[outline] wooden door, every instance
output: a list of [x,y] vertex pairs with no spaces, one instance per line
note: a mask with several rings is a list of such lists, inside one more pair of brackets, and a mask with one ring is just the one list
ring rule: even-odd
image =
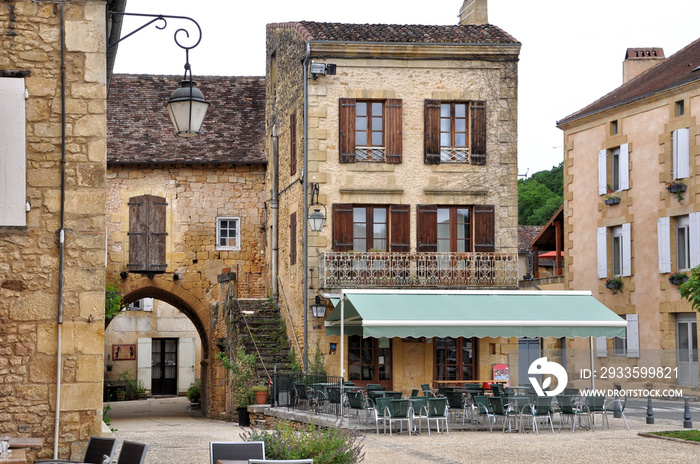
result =
[[152,339],[152,395],[177,395],[177,353],[178,339]]

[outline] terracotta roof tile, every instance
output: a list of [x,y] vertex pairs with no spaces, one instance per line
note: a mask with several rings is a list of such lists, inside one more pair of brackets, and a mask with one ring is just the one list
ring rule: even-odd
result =
[[519,43],[515,38],[496,26],[488,24],[478,25],[420,25],[364,24],[328,23],[305,21],[296,22],[268,24],[267,28],[296,28],[305,40],[314,41],[359,42],[431,43],[506,44],[515,44]]
[[265,77],[195,76],[196,85],[211,103],[198,138],[182,138],[176,136],[165,105],[171,94],[179,85],[180,76],[114,74],[111,82],[107,111],[107,153],[108,163],[115,164],[151,163],[156,164],[215,164],[219,163],[250,164],[266,163],[264,148]]
[[535,238],[539,235],[543,228],[543,226],[538,226],[518,225],[518,253],[527,253],[531,251],[531,247],[530,245]]
[[668,58],[589,105],[557,122],[560,125],[585,116],[640,99],[661,91],[700,79],[700,69],[695,71],[700,65],[700,38]]

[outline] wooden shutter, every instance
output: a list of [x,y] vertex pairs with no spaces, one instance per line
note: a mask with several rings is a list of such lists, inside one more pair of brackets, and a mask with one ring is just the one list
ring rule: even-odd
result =
[[629,144],[625,143],[620,146],[619,155],[619,190],[629,190]]
[[659,272],[662,273],[671,273],[671,256],[670,233],[670,217],[662,217],[657,219],[658,250]]
[[596,356],[599,357],[607,357],[607,338],[603,336],[599,336],[601,337],[596,337]]
[[689,214],[689,224],[690,246],[689,255],[690,253],[690,267],[693,268],[700,265],[700,213],[696,212]]
[[672,139],[673,151],[673,175],[674,179],[679,179],[689,177],[690,174],[689,170],[690,166],[689,161],[689,128],[683,128],[674,131]]
[[600,150],[598,153],[598,179],[599,195],[605,195],[607,192],[607,150]]
[[339,104],[340,144],[339,142],[340,154],[339,161],[342,163],[350,163],[355,162],[355,129],[356,103],[356,99],[341,98]]
[[297,229],[296,212],[290,215],[290,221],[289,225],[290,233],[289,232],[290,245],[289,247],[290,253],[289,257],[290,261],[290,265],[296,265],[297,245]]
[[0,78],[0,226],[26,226],[26,138],[25,93],[24,78]]
[[622,276],[632,276],[631,261],[631,223],[622,224]]
[[603,227],[597,228],[597,272],[598,278],[607,278],[607,228]]
[[339,252],[345,252],[353,250],[353,204],[333,204],[333,250]]
[[297,165],[297,131],[296,110],[290,116],[290,175],[294,175],[296,173]]
[[167,266],[166,259],[166,211],[167,203],[163,197],[148,195],[143,195],[130,198],[128,203],[129,209],[129,258],[128,269],[133,272],[164,272]]
[[164,198],[155,196],[147,195],[148,201],[149,230],[148,249],[148,270],[159,272],[163,272],[167,269],[166,256],[166,239],[167,235],[166,228],[166,213],[168,204]]
[[470,153],[471,164],[476,165],[486,165],[486,133],[487,129],[486,118],[486,101],[472,101],[470,106],[471,112],[471,155]]
[[495,252],[495,214],[493,205],[476,205],[474,208],[474,252]]
[[387,99],[385,105],[386,129],[386,164],[400,164],[402,161],[402,100],[398,99]]
[[638,314],[626,314],[627,328],[626,334],[627,346],[627,356],[630,357],[639,358],[640,354],[639,338],[638,319]]
[[441,100],[425,100],[425,144],[424,164],[440,164],[440,108]]
[[390,205],[390,251],[395,252],[410,252],[410,205]]
[[417,208],[418,217],[417,232],[417,252],[437,252],[437,205],[418,205]]

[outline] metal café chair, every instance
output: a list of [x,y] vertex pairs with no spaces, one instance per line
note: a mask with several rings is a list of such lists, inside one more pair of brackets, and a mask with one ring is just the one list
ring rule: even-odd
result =
[[124,441],[118,457],[117,464],[144,464],[148,448],[147,444],[140,443],[129,441]]
[[112,461],[117,445],[117,438],[90,437],[83,461],[77,461],[57,459],[37,460],[34,464],[50,464],[54,463],[59,464],[87,463],[96,464],[102,464],[105,456],[108,456],[108,462]]
[[265,459],[264,441],[255,441],[253,442],[210,442],[210,464],[215,464],[219,460],[231,460],[246,461],[250,459]]

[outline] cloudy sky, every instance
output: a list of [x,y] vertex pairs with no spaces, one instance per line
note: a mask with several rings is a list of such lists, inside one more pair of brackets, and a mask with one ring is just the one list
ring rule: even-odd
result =
[[[522,43],[519,67],[519,107],[518,156],[520,174],[533,173],[557,165],[563,158],[561,131],[555,127],[557,121],[596,100],[622,83],[622,63],[627,47],[662,47],[667,57],[700,37],[700,0],[667,0],[659,3],[646,0],[593,0],[579,1],[555,0],[489,0],[489,22],[502,28]],[[190,54],[193,75],[265,75],[265,27],[267,23],[305,20],[333,22],[398,24],[455,24],[463,0],[433,0],[429,2],[390,0],[355,0],[351,3],[328,0],[200,0],[196,2],[180,0],[128,0],[127,11],[131,12],[189,16],[198,21],[203,31],[202,41]],[[183,74],[184,52],[173,43],[172,36],[181,23],[171,22],[164,31],[151,27],[120,43],[115,68],[116,73],[153,74]],[[122,35],[143,24],[127,17]]]

